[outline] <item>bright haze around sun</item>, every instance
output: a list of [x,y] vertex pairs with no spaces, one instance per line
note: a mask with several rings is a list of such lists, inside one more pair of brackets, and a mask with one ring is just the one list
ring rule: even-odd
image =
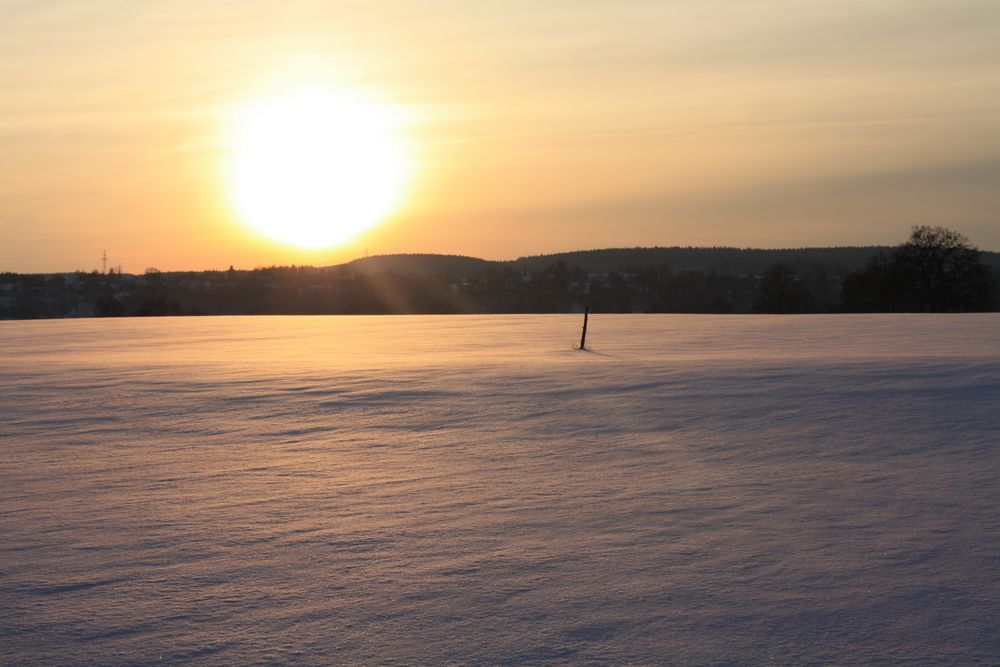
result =
[[398,206],[405,190],[410,169],[410,159],[398,116],[394,116],[390,108],[365,99],[353,91],[314,84],[277,92],[238,106],[230,115],[223,174],[230,203],[241,221],[260,234],[280,242],[305,248],[320,249],[341,244],[381,221]]

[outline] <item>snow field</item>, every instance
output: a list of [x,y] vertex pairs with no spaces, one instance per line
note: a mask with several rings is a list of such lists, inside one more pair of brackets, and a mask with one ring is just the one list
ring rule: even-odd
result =
[[591,316],[587,352],[570,349],[579,339],[579,316],[302,317],[0,322],[0,656],[11,664],[128,664],[181,661],[197,664],[614,664],[992,663],[1000,653],[1000,442],[1000,318],[995,315],[737,316]]

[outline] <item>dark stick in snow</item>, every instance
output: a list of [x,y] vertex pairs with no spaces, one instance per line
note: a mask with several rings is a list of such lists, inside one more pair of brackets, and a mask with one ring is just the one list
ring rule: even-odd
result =
[[579,348],[581,350],[587,349],[585,347],[585,341],[587,330],[587,326],[589,311],[589,305],[585,309],[583,326],[580,345]]

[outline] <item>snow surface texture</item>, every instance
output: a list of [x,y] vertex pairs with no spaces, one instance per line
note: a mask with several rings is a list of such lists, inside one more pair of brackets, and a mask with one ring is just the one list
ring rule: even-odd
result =
[[587,351],[577,351],[580,316],[229,318],[0,322],[0,664],[122,664],[182,661],[192,664],[617,664],[992,663],[1000,654],[1000,319],[997,315],[816,316],[592,316]]

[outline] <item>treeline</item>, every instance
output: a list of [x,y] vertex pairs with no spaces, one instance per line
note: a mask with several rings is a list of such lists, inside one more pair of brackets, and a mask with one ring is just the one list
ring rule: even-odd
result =
[[[577,311],[588,305],[594,312],[726,313],[957,312],[998,310],[998,271],[983,261],[984,255],[959,233],[936,227],[916,227],[906,242],[894,248],[803,249],[774,251],[670,248],[594,251],[551,256],[546,263],[530,257],[505,263],[441,255],[400,255],[369,258],[334,267],[271,267],[245,271],[163,272],[152,270],[141,276],[122,273],[0,274],[0,318],[112,317],[117,316],[273,314],[502,313],[549,313]],[[684,259],[675,264],[642,262],[667,256]],[[612,264],[609,259],[636,260]]]

